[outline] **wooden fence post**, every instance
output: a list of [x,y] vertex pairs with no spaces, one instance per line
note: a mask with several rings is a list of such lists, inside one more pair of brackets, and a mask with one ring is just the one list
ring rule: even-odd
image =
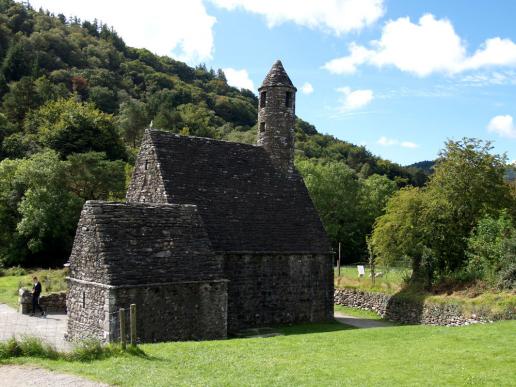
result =
[[340,277],[341,273],[341,242],[339,242],[338,249],[338,258],[337,265],[338,277]]
[[120,339],[123,351],[124,350],[126,349],[126,328],[125,313],[125,309],[120,307],[119,312],[120,334]]
[[130,307],[130,334],[131,346],[134,347],[136,346],[137,335],[136,334],[137,329],[136,316],[136,304],[131,304]]

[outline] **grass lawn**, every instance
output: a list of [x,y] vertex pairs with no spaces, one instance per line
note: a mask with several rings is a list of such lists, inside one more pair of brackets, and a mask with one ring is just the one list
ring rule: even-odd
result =
[[370,276],[370,270],[368,266],[365,266],[365,276],[360,278],[358,276],[357,266],[341,266],[340,276],[335,268],[335,287],[348,287],[360,289],[366,291],[375,291],[389,294],[393,294],[401,290],[403,286],[403,282],[404,278],[409,277],[411,272],[410,269],[404,268],[389,268],[389,269],[380,267],[376,268],[376,273],[382,272],[383,276],[375,278],[375,284],[373,285]]
[[334,311],[336,312],[340,312],[347,315],[357,317],[374,320],[382,320],[382,318],[376,313],[372,311],[340,305],[334,305]]
[[41,269],[37,270],[31,270],[26,272],[22,269],[15,268],[6,270],[3,276],[0,276],[0,303],[4,303],[16,308],[18,301],[18,290],[21,286],[31,290],[33,285],[32,280],[33,276],[37,276],[42,285],[43,291],[42,295],[55,292],[58,292],[66,289],[65,273],[65,269],[53,270],[45,270]]
[[40,365],[50,369],[82,375],[96,380],[114,384],[132,386],[168,386],[172,385],[195,386],[244,386],[248,385],[309,386],[374,385],[390,386],[409,385],[470,385],[515,386],[514,372],[516,365],[516,321],[505,321],[492,324],[461,327],[397,326],[373,329],[353,329],[337,324],[321,324],[301,325],[281,329],[285,335],[267,338],[235,339],[219,341],[148,344],[140,346],[148,357],[127,355],[94,361],[90,363],[45,360],[30,358],[18,358],[9,361],[21,364]]

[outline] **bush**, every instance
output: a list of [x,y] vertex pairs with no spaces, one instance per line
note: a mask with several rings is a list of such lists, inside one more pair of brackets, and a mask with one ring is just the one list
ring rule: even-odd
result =
[[144,352],[139,348],[130,346],[124,352],[119,344],[114,344],[102,345],[99,341],[91,340],[81,341],[73,351],[69,353],[59,352],[52,346],[43,342],[41,339],[27,336],[20,340],[13,337],[5,342],[0,342],[0,360],[18,357],[36,357],[54,360],[59,359],[70,361],[86,362],[103,359],[116,356],[120,356],[126,353],[137,356],[146,356]]
[[467,255],[469,259],[467,271],[475,278],[485,280],[492,286],[504,289],[514,288],[516,265],[516,231],[512,224],[511,219],[504,210],[498,218],[485,217],[479,221],[477,226],[468,239],[468,250]]
[[19,266],[15,266],[10,268],[4,269],[0,269],[0,277],[3,276],[23,276],[27,274],[27,271],[23,268]]

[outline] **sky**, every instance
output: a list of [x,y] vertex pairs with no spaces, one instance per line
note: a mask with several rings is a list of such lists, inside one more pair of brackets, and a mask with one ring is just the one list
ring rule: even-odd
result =
[[448,139],[458,140],[464,137],[472,137],[493,141],[496,153],[506,153],[509,161],[516,161],[516,23],[516,0],[432,0],[418,1],[396,0],[145,0],[31,0],[31,6],[90,20],[96,18],[114,27],[128,45],[146,48],[159,55],[168,55],[192,65],[205,63],[208,68],[223,69],[230,85],[256,91],[274,61],[280,58],[297,89],[296,112],[299,117],[315,125],[319,131],[367,148],[376,155],[406,165],[418,161],[435,159]]

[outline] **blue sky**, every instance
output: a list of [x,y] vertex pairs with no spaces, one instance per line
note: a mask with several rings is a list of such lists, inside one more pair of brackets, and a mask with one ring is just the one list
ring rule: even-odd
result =
[[204,62],[209,67],[225,69],[229,82],[238,87],[258,87],[275,59],[281,59],[294,84],[298,87],[297,115],[317,126],[318,130],[366,147],[375,154],[403,164],[435,158],[447,138],[475,137],[493,141],[497,152],[507,152],[510,161],[516,160],[516,42],[516,1],[506,0],[401,1],[395,0],[146,0],[144,8],[139,1],[102,1],[38,0],[30,4],[87,19],[95,17],[114,26],[128,44],[147,48],[156,53],[170,55],[193,64]]

